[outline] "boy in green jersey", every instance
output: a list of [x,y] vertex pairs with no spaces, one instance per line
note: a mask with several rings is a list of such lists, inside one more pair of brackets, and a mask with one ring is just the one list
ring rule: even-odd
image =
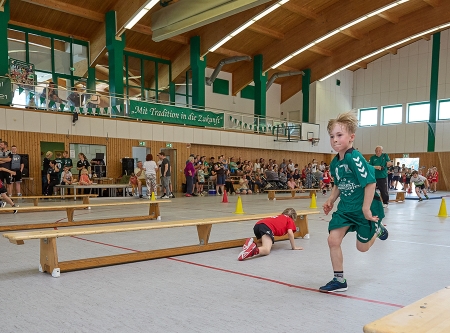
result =
[[350,112],[339,115],[336,119],[329,120],[327,129],[330,136],[331,147],[338,153],[331,162],[330,168],[331,174],[334,179],[334,185],[330,196],[323,206],[324,212],[327,216],[332,209],[335,201],[340,197],[340,201],[337,210],[332,214],[332,218],[329,224],[329,233],[328,242],[331,260],[334,272],[334,278],[324,286],[318,288],[322,292],[335,292],[347,290],[347,283],[343,271],[343,256],[341,248],[342,240],[348,232],[356,231],[357,240],[356,246],[359,251],[364,252],[368,251],[375,241],[377,237],[383,240],[387,239],[388,233],[381,221],[384,216],[384,211],[380,197],[375,193],[376,183],[374,168],[366,162],[362,154],[353,148],[353,143],[358,123],[355,113]]

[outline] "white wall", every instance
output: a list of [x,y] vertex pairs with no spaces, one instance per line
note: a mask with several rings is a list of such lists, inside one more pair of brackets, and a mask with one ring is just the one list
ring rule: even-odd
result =
[[291,151],[309,151],[310,144],[306,142],[295,143],[273,142],[273,135],[262,135],[223,131],[212,129],[197,128],[184,126],[177,126],[157,124],[138,121],[127,121],[104,117],[80,116],[74,127],[72,123],[72,115],[53,112],[28,111],[24,109],[6,109],[0,108],[0,130],[7,130],[27,132],[66,134],[101,137],[135,139],[140,141],[149,140],[188,143],[262,149],[271,149]]
[[[372,153],[376,145],[382,145],[387,153],[400,152],[426,152],[428,136],[426,123],[406,124],[407,103],[429,101],[430,95],[432,44],[432,39],[429,41],[421,40],[399,49],[396,55],[389,54],[369,64],[366,69],[360,69],[354,72],[354,83],[353,106],[356,109],[368,107],[379,107],[378,126],[361,128],[358,131],[354,145],[363,153]],[[450,98],[450,54],[449,49],[450,33],[448,30],[441,32],[441,43],[439,73],[438,99]],[[380,126],[381,106],[403,104],[403,124]],[[436,131],[436,151],[448,151],[449,147],[443,143],[449,141],[450,121],[438,121]]]

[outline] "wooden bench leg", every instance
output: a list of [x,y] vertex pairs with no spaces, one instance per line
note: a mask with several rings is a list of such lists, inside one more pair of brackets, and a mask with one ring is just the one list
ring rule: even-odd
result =
[[32,200],[34,201],[33,202],[34,206],[38,206],[38,200],[40,199],[36,198]]
[[314,196],[315,194],[317,199],[317,193],[316,192],[318,191],[314,190],[310,190],[309,193],[310,191],[309,196],[311,199],[314,192]]
[[273,191],[268,190],[268,200],[275,200],[275,192]]
[[291,190],[291,195],[293,199],[296,195],[296,190]]
[[395,201],[398,202],[403,202],[405,199],[405,193],[401,192],[397,192],[396,194],[396,198]]
[[74,214],[74,210],[76,209],[68,207],[66,208],[67,214],[68,223],[69,222],[73,222]]
[[297,230],[294,234],[295,237],[301,237],[305,239],[309,239],[308,219],[307,215],[299,215],[301,216],[297,216],[295,223]]
[[211,233],[212,224],[206,224],[204,225],[198,225],[197,228],[200,245],[207,245],[209,241],[210,231]]
[[40,262],[39,271],[46,272],[50,274],[54,277],[60,277],[60,270],[58,260],[56,238],[46,238],[40,240]]
[[152,216],[158,220],[161,220],[159,205],[158,203],[150,203],[149,211],[149,215]]
[[90,203],[88,195],[87,197],[83,197],[83,204],[89,204]]

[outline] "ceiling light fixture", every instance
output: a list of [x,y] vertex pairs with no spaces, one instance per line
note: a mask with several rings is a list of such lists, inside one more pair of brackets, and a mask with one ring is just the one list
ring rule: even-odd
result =
[[358,59],[344,66],[330,74],[318,80],[323,81],[329,78],[343,70],[344,70],[357,64],[378,54],[389,50],[407,42],[421,37],[430,33],[450,27],[450,23],[447,23],[440,26],[430,29],[407,38],[395,43],[391,44],[386,47],[380,49]]
[[213,52],[219,48],[221,46],[250,26],[254,23],[270,13],[289,1],[290,0],[282,0],[277,2],[271,6],[267,8],[262,12],[251,19],[236,29],[228,35],[214,45],[210,48],[209,47],[208,52]]
[[286,62],[293,57],[305,51],[314,45],[319,43],[350,27],[367,19],[370,17],[378,14],[396,6],[402,3],[409,1],[410,0],[399,0],[372,12],[357,19],[341,27],[330,32],[316,40],[304,47],[292,53],[291,54],[272,66],[270,67],[275,70],[279,66]]
[[126,29],[131,29],[133,28],[135,24],[137,24],[144,15],[148,13],[148,11],[152,8],[158,3],[159,3],[159,0],[149,0],[143,7],[125,26]]

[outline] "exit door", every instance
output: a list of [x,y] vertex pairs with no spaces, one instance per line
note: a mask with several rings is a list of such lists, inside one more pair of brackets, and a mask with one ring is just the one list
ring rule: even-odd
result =
[[177,175],[178,177],[177,168],[177,153],[176,149],[161,149],[161,152],[164,152],[166,156],[170,163],[171,169],[171,178],[173,190],[176,191],[178,190],[177,181]]

